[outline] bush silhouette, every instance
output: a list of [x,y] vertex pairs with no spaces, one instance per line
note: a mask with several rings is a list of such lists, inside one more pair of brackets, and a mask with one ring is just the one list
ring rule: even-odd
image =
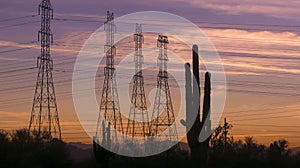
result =
[[33,133],[35,132],[30,132],[26,129],[16,130],[11,132],[13,133],[8,133],[2,130],[0,132],[0,145],[1,149],[0,154],[1,158],[0,159],[0,163],[1,167],[62,167],[69,167],[70,163],[69,158],[69,153],[64,143],[55,139],[49,140],[48,136],[44,136],[48,133],[43,133],[42,136],[35,136],[38,135]]
[[[279,167],[298,168],[300,167],[300,154],[292,154],[288,149],[288,141],[283,139],[272,142],[268,147],[258,144],[253,137],[246,137],[242,140],[235,141],[234,139],[229,133],[232,127],[228,122],[227,124],[221,125],[216,129],[212,137],[208,155],[208,167],[211,168],[254,168],[275,168]],[[25,129],[13,131],[10,133],[0,129],[0,167],[6,168],[25,167],[39,168],[62,167],[74,167],[78,168],[85,167],[103,167],[102,165],[98,165],[95,158],[91,158],[82,162],[72,163],[69,158],[69,151],[66,143],[63,142],[56,139],[49,140],[47,136],[42,135],[37,137],[36,134],[32,133]],[[148,168],[152,167],[163,168],[170,167],[175,168],[190,167],[194,166],[189,161],[189,153],[179,148],[175,148],[161,154],[154,156],[142,158],[133,158],[118,156],[110,158],[106,167],[112,168],[119,167],[139,167]]]

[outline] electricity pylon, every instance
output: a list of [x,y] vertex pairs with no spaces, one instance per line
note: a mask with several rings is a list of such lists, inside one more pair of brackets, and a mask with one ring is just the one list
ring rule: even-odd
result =
[[144,87],[144,79],[142,71],[143,63],[144,58],[142,52],[142,46],[144,41],[144,37],[142,31],[142,27],[140,24],[136,24],[136,33],[134,34],[135,48],[135,54],[134,58],[135,64],[135,74],[133,80],[133,84],[131,100],[131,104],[127,126],[126,133],[127,135],[132,137],[132,139],[135,137],[141,137],[146,138],[149,134],[149,126],[148,115],[147,106]]
[[105,146],[115,145],[119,143],[123,140],[123,136],[119,137],[118,136],[117,132],[124,133],[123,130],[122,117],[120,111],[119,101],[117,89],[117,85],[115,76],[115,72],[114,61],[116,54],[116,48],[114,44],[114,34],[116,31],[116,27],[114,23],[114,14],[107,11],[107,21],[105,22],[106,40],[105,50],[106,54],[106,65],[104,69],[104,77],[105,77],[103,85],[102,95],[100,103],[100,108],[97,126],[96,130],[96,134],[94,138],[94,141]]
[[150,132],[152,136],[159,136],[162,141],[165,140],[172,142],[173,141],[178,141],[178,137],[177,130],[175,122],[175,117],[172,103],[170,90],[168,83],[169,76],[168,78],[167,64],[168,58],[167,51],[168,37],[163,35],[158,35],[157,45],[159,49],[158,64],[159,68],[159,72],[157,78],[157,88],[152,117],[151,125],[150,128]]
[[50,139],[55,138],[61,139],[61,130],[60,126],[55,93],[54,89],[54,85],[52,73],[53,69],[53,61],[50,54],[50,47],[53,42],[53,36],[50,27],[51,19],[53,19],[53,9],[50,0],[43,0],[39,6],[39,13],[41,16],[41,28],[39,32],[39,39],[41,43],[41,54],[37,60],[37,65],[39,69],[37,77],[36,85],[33,102],[32,110],[30,119],[29,130],[34,132],[39,136],[41,136],[41,133],[47,133],[50,135]]

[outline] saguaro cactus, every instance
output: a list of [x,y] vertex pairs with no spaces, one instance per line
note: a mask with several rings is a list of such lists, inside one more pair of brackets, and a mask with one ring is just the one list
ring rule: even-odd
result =
[[[187,129],[187,138],[189,146],[191,150],[191,160],[194,167],[201,165],[201,167],[207,167],[207,155],[209,147],[209,138],[203,142],[199,142],[199,138],[201,130],[205,131],[206,135],[210,133],[211,126],[209,118],[210,118],[210,97],[211,89],[210,74],[208,71],[205,75],[205,79],[204,96],[203,106],[202,121],[200,119],[200,86],[199,67],[199,63],[198,48],[195,44],[193,47],[193,76],[191,77],[190,65],[188,62],[185,66],[186,74],[186,122],[182,122],[184,123]],[[209,122],[205,122],[207,118]],[[196,112],[198,114],[192,114]],[[195,118],[196,115],[196,120]]]

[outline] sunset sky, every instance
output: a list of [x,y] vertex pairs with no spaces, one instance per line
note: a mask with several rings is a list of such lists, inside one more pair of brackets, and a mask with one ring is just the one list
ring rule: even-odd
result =
[[[225,108],[223,115],[233,126],[231,133],[237,139],[247,136],[252,136],[260,143],[268,145],[273,140],[284,138],[290,142],[290,147],[300,146],[300,40],[300,1],[289,1],[279,0],[275,1],[259,0],[230,1],[214,0],[189,0],[142,1],[126,0],[120,1],[112,0],[108,1],[104,0],[51,0],[54,11],[54,18],[52,22],[52,31],[54,35],[54,42],[51,51],[54,62],[54,78],[58,104],[59,116],[61,121],[63,140],[70,142],[78,142],[91,143],[91,139],[86,135],[78,121],[74,108],[72,97],[72,79],[73,67],[77,56],[82,46],[94,31],[104,24],[106,16],[106,11],[110,10],[118,17],[135,12],[148,11],[160,11],[172,13],[188,19],[201,28],[211,41],[221,56],[227,79],[227,96]],[[11,130],[28,126],[37,72],[36,61],[40,51],[39,42],[37,42],[37,36],[40,25],[40,18],[37,14],[39,0],[20,1],[16,0],[1,0],[0,21],[0,116],[0,129]],[[191,52],[175,43],[175,39],[170,38],[170,49],[183,56],[188,60],[191,56]],[[100,100],[101,85],[103,78],[99,77],[97,82],[96,91]],[[134,50],[134,41],[129,38],[124,49]],[[152,43],[144,43],[155,48],[155,36],[147,35],[147,39],[154,39]],[[121,45],[116,55],[123,57],[126,52],[121,52]],[[97,46],[101,52],[104,46]],[[203,71],[201,76],[203,80]]]

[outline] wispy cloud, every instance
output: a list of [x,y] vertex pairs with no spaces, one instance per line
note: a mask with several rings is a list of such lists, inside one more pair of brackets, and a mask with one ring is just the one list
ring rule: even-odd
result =
[[259,0],[245,0],[241,1],[237,0],[226,1],[218,0],[191,0],[187,1],[179,0],[175,0],[175,1],[182,1],[194,6],[196,6],[200,8],[204,8],[213,10],[221,12],[227,14],[235,15],[244,14],[260,14],[273,17],[286,19],[299,20],[299,18],[300,10],[299,12],[300,2],[298,1],[291,1],[279,0],[275,1],[263,0],[257,1]]
[[212,41],[219,51],[224,52],[234,52],[252,54],[261,54],[277,56],[297,56],[299,51],[295,50],[300,46],[300,36],[294,33],[290,32],[281,32],[277,33],[275,32],[265,31],[253,32],[244,30],[228,29],[224,30],[218,29],[204,29],[204,31]]

